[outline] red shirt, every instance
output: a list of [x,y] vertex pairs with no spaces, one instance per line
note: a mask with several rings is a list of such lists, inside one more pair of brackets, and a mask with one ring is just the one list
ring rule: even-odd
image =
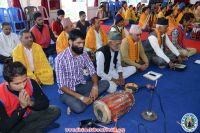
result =
[[35,41],[36,43],[41,45],[43,49],[44,48],[48,48],[50,44],[51,40],[50,30],[49,29],[48,25],[44,24],[43,23],[42,30],[42,31],[39,30],[37,25],[34,25],[31,29],[31,31],[35,39]]
[[58,19],[54,21],[53,22],[51,26],[52,28],[53,33],[54,32],[56,32],[56,34],[58,37],[63,30],[63,27],[59,20]]
[[[11,117],[12,113],[18,108],[20,103],[19,100],[18,96],[14,95],[16,94],[10,93],[10,92],[6,85],[3,83],[1,84],[0,85],[0,100],[4,105],[6,112],[9,117]],[[30,80],[27,80],[26,87],[25,85],[25,90],[27,91],[29,96],[32,97],[33,90],[32,85]],[[26,112],[23,116],[24,118],[29,114],[30,114],[31,111],[29,107],[28,109],[27,107]]]

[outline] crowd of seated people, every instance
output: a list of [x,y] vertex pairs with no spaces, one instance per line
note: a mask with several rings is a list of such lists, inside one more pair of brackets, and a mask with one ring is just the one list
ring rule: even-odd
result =
[[[101,25],[101,22],[104,15],[104,7],[100,6],[98,15],[89,21],[86,20],[86,14],[83,10],[78,13],[80,18],[75,27],[69,16],[65,17],[65,12],[61,9],[57,11],[57,19],[50,25],[44,24],[44,20],[40,12],[36,12],[32,15],[36,24],[28,30],[21,31],[19,35],[12,33],[10,24],[5,21],[2,25],[2,31],[0,34],[0,76],[4,78],[4,82],[0,84],[0,132],[20,132],[18,133],[36,132],[41,133],[49,129],[49,125],[52,129],[60,125],[54,122],[60,116],[60,111],[59,107],[49,105],[48,97],[41,91],[41,86],[46,85],[53,85],[55,80],[58,86],[58,94],[61,102],[67,105],[67,112],[81,113],[85,111],[89,105],[93,103],[101,94],[105,92],[112,93],[117,91],[117,87],[125,85],[125,79],[129,77],[135,73],[147,70],[152,64],[156,65],[160,68],[174,68],[176,63],[181,63],[197,52],[196,48],[187,48],[183,41],[183,37],[190,32],[194,23],[199,23],[200,13],[200,1],[194,5],[181,3],[173,3],[152,4],[156,10],[152,11],[152,7],[144,5],[140,3],[135,7],[132,5],[127,6],[127,2],[123,2],[115,16],[110,30],[107,34]],[[147,39],[142,45],[141,35],[144,30],[150,32]],[[55,69],[53,69],[48,60],[51,55],[55,56]],[[86,69],[90,77],[87,81],[84,77]],[[131,27],[128,31],[127,25]]]

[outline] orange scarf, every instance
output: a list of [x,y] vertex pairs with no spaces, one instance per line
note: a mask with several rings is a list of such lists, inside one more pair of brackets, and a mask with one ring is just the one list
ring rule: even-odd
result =
[[56,48],[57,54],[58,54],[65,50],[68,46],[68,36],[66,32],[64,31],[62,31],[60,35],[58,37],[56,43]]
[[161,35],[157,28],[155,30],[157,37],[159,46],[161,47],[161,42],[162,44],[161,39]]
[[22,63],[27,69],[27,76],[32,79],[36,80],[36,77],[40,80],[42,84],[46,85],[50,85],[54,84],[54,80],[53,71],[44,53],[42,48],[39,44],[33,43],[32,46],[32,50],[34,66],[34,74],[33,72],[30,65],[28,58],[24,49],[24,46],[22,44],[18,44],[13,51],[12,56],[13,54],[13,61],[18,61]]
[[160,18],[165,17],[163,12],[161,10],[158,14],[158,18]]
[[169,25],[169,27],[167,33],[169,35],[171,35],[171,33],[174,29],[178,28],[178,26],[175,20],[175,19],[170,16],[167,16],[166,19],[168,19]]
[[[85,47],[91,49],[93,53],[94,52],[97,50],[96,47],[96,40],[95,29],[91,26],[88,31],[86,36],[85,43]],[[106,45],[108,42],[108,38],[106,34],[102,29],[100,26],[100,29],[99,29],[102,40],[103,45]]]
[[179,23],[181,20],[184,14],[181,12],[176,19],[177,24],[179,24]]
[[144,13],[142,13],[140,17],[139,22],[138,24],[140,28],[143,28],[143,26],[147,17],[148,16]]
[[132,20],[136,22],[137,20],[136,15],[135,17],[135,13],[132,9],[132,12],[129,8],[127,11],[126,9],[125,18],[127,20]]
[[[121,12],[118,12],[115,16],[119,15],[117,14],[121,15],[124,20],[124,26],[126,26],[130,23],[129,22],[125,20],[125,13]],[[115,20],[114,19],[114,21],[115,21]],[[114,23],[115,25],[115,22]]]
[[133,61],[139,62],[139,56],[140,44],[139,43],[135,44],[134,40],[132,39],[131,35],[128,35],[127,38],[129,46],[129,51],[128,49],[129,54],[129,58]]

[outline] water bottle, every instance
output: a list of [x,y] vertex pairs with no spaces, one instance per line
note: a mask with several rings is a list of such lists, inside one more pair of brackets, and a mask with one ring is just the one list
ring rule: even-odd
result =
[[54,70],[54,58],[51,56],[49,56],[48,60],[53,70]]

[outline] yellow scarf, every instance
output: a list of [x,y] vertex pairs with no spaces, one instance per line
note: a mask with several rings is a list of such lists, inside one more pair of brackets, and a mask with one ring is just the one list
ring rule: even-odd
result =
[[162,11],[161,10],[158,14],[158,18],[160,18],[165,17]]
[[129,8],[127,11],[126,9],[125,18],[126,19],[130,20],[128,19],[130,19],[136,22],[137,20],[136,15],[135,17],[135,12],[130,10]]
[[178,6],[176,6],[173,10],[173,16],[177,16],[178,12],[179,8],[178,10]]
[[169,25],[167,33],[169,35],[171,35],[171,33],[174,29],[178,27],[177,23],[176,23],[175,19],[170,16],[167,16],[166,19],[168,19]]
[[139,23],[138,24],[140,28],[143,28],[144,23],[147,17],[148,16],[144,13],[142,13],[140,17]]
[[161,39],[161,35],[157,28],[155,30],[157,37],[159,46],[161,47],[161,42],[162,44]]
[[127,38],[129,46],[129,52],[128,50],[129,54],[129,58],[133,61],[139,62],[139,58],[140,44],[139,43],[135,44],[134,40],[132,39],[131,35],[128,35]]
[[34,73],[33,73],[28,60],[27,56],[25,52],[24,47],[22,44],[18,44],[13,51],[13,61],[18,61],[22,63],[27,69],[27,76],[32,79],[36,80],[36,77],[40,80],[42,84],[46,85],[50,85],[54,84],[53,70],[52,69],[41,47],[41,46],[35,43],[33,43],[32,46],[32,50],[34,66]]
[[176,19],[177,24],[179,24],[179,23],[182,18],[184,14],[181,12]]
[[[125,17],[125,13],[121,12],[118,12],[115,16],[119,15],[117,14],[121,15],[124,20],[124,24],[122,25],[126,26],[130,23],[127,21],[126,21]],[[114,19],[114,24],[116,24],[115,21]]]
[[64,50],[68,47],[68,37],[66,32],[64,31],[62,31],[60,35],[58,37],[56,43],[56,48],[57,54],[58,54]]
[[156,28],[157,18],[156,14],[155,16],[154,14],[153,21],[153,28]]
[[[94,52],[97,50],[96,47],[96,38],[95,31],[94,27],[91,26],[88,31],[86,36],[85,43],[85,47],[91,49],[93,53]],[[106,34],[102,29],[100,26],[100,30],[99,28],[100,32],[100,34],[102,39],[103,45],[106,45],[108,42],[108,38]]]

